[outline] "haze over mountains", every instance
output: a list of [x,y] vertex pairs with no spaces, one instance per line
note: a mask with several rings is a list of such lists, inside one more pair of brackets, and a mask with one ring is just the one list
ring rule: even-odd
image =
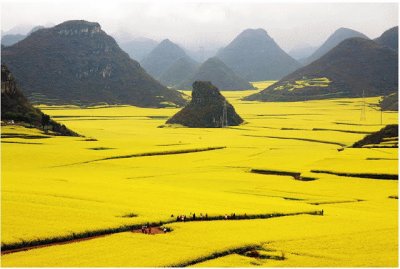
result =
[[217,57],[221,59],[225,64],[238,74],[248,81],[277,80],[290,73],[300,67],[300,64],[280,48],[276,43],[267,33],[264,29],[247,29],[241,33],[228,45],[217,53]]
[[346,39],[354,37],[359,37],[363,38],[368,39],[368,37],[361,33],[351,29],[345,28],[342,28],[344,27],[338,29],[331,35],[329,37],[313,54],[306,58],[299,61],[304,65],[306,65],[318,59],[329,51],[335,47],[340,43]]
[[10,46],[22,40],[28,36],[32,33],[40,29],[45,28],[44,26],[34,26],[26,35],[22,34],[6,34],[1,36],[1,44],[5,46]]
[[220,59],[216,57],[212,57],[202,64],[191,77],[176,87],[179,89],[190,89],[191,85],[196,81],[211,81],[211,83],[221,90],[246,90],[254,88],[249,82],[240,77],[220,60]]
[[128,53],[131,58],[137,61],[140,61],[152,51],[158,44],[158,42],[152,39],[143,37],[138,37],[134,38],[129,41],[124,41],[118,42],[120,46],[124,51]]
[[185,101],[179,92],[168,89],[155,80],[140,67],[139,63],[133,60],[124,52],[120,49],[115,40],[104,32],[98,23],[82,21],[68,21],[51,28],[41,29],[33,33],[23,40],[16,44],[2,49],[2,63],[6,63],[20,83],[25,94],[32,99],[39,98],[43,102],[60,103],[90,104],[104,102],[111,104],[130,104],[140,106],[184,105]]
[[164,85],[173,87],[177,85],[191,76],[195,73],[199,66],[199,63],[195,62],[194,60],[187,56],[183,56],[185,57],[182,57],[177,60],[166,69],[161,75],[158,80]]
[[315,52],[315,50],[319,47],[312,46],[308,44],[303,44],[303,45],[293,48],[289,51],[288,52],[289,55],[296,60],[299,61],[308,57],[313,53]]
[[247,97],[246,100],[279,101],[295,101],[343,97],[361,97],[364,91],[365,96],[376,96],[389,94],[398,90],[398,53],[394,50],[370,40],[362,38],[351,38],[345,40],[338,45],[319,59],[306,66],[301,68],[272,85],[259,93]]
[[185,51],[180,47],[176,44],[172,42],[168,39],[165,39],[159,44],[140,62],[144,69],[151,75],[156,78],[160,77],[165,70],[166,70],[179,59],[183,57],[188,57]]
[[200,63],[201,63],[212,57],[214,57],[221,48],[222,47],[215,47],[215,45],[208,47],[199,46],[201,47],[195,48],[186,48],[186,52],[191,58]]
[[1,45],[5,46],[9,46],[14,44],[20,41],[25,38],[26,38],[26,35],[18,34],[13,35],[9,34],[11,35],[5,35],[1,37]]
[[[139,38],[125,43],[127,52],[131,45],[131,58],[142,58],[141,64],[129,58],[118,46],[114,39],[102,31],[99,24],[82,21],[68,21],[51,28],[36,27],[20,42],[2,49],[2,63],[7,64],[20,82],[25,93],[31,100],[43,103],[71,103],[85,105],[104,102],[110,104],[126,103],[141,106],[184,105],[186,100],[179,93],[164,86],[174,87],[178,89],[189,89],[193,82],[199,80],[210,81],[222,90],[245,90],[253,88],[248,81],[275,80],[284,78],[261,93],[246,98],[249,100],[290,101],[337,97],[359,96],[364,88],[368,96],[392,93],[397,84],[393,82],[397,76],[397,65],[393,60],[397,59],[398,43],[398,27],[391,28],[373,41],[366,43],[368,37],[361,33],[347,28],[339,28],[311,55],[305,61],[312,61],[309,65],[300,68],[300,64],[281,49],[264,29],[248,29],[243,31],[230,43],[219,51],[217,55],[200,64],[191,58],[185,49],[167,39],[159,43],[151,39]],[[363,38],[351,41],[354,36]],[[313,48],[305,47],[309,52]]]
[[184,50],[180,46],[167,39],[163,41],[144,58],[141,63],[144,68],[164,85],[177,88],[178,89],[190,89],[193,82],[197,80],[211,81],[215,85],[222,90],[245,90],[253,88],[247,81],[236,74],[224,63],[219,59],[215,57],[209,59],[201,65],[188,56]]

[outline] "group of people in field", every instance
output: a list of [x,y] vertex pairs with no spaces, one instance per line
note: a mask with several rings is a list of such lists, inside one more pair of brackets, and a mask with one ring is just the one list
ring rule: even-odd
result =
[[[209,220],[209,217],[207,213],[204,216],[201,212],[197,217],[195,213],[190,213],[188,218],[185,214],[176,216],[176,222],[194,221]],[[226,214],[222,217],[223,216],[212,217],[213,220],[222,218],[226,220],[231,219],[246,219],[250,217],[245,213],[244,215],[238,215],[237,217],[236,213],[231,213],[230,215]],[[141,229],[141,232],[145,234],[152,234],[152,229],[149,223],[147,225],[143,225]],[[165,233],[169,232],[170,230],[169,228],[161,227],[159,228]],[[323,210],[322,209],[319,213],[321,215],[325,214]],[[156,226],[156,231],[154,231],[154,233],[158,233],[158,229]],[[171,214],[171,218],[175,218],[173,214]],[[274,216],[270,213],[270,217]]]
[[[190,213],[188,218],[186,215],[180,215],[176,216],[176,221],[183,221],[183,222],[191,220],[199,220],[208,219],[208,215],[207,212],[204,216],[201,212],[199,216],[196,216],[196,213]],[[174,215],[171,215],[171,217],[174,217]]]
[[[236,219],[236,214],[234,213],[229,214],[231,215],[225,214],[224,219]],[[247,216],[246,213],[245,215]]]
[[[147,225],[143,225],[141,229],[141,232],[145,234],[152,234],[152,228],[148,223]],[[170,230],[168,228],[164,227],[159,227],[159,230],[160,229],[165,233],[166,233]],[[158,228],[157,226],[155,229],[157,230],[153,231],[155,233],[159,233],[157,232]]]
[[[177,215],[176,220],[178,222],[192,221],[197,220],[201,221],[202,220],[208,220],[209,218],[207,212],[204,216],[201,212],[197,217],[195,213],[190,213],[188,218],[186,215]],[[236,214],[234,213],[229,214],[231,215],[226,214],[224,215],[224,219],[236,219]],[[170,217],[174,217],[173,213]],[[245,216],[247,216],[246,213]]]
[[[208,219],[208,215],[207,212],[204,216],[201,212],[199,216],[195,216],[197,215],[194,213],[190,213],[188,218],[186,215],[179,215],[176,217],[176,221],[179,222],[183,222],[191,220],[199,220]],[[174,217],[173,213],[171,216],[172,217]]]
[[148,225],[143,225],[141,229],[142,233],[147,234],[151,234],[151,227],[148,223]]

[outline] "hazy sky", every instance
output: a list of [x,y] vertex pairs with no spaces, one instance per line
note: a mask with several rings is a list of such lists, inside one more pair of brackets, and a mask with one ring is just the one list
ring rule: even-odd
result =
[[79,19],[99,22],[104,30],[109,34],[116,36],[121,34],[147,37],[159,40],[168,38],[189,48],[224,46],[243,30],[247,28],[264,28],[275,41],[285,50],[306,44],[319,45],[334,31],[340,27],[347,27],[362,32],[371,38],[377,37],[384,31],[398,24],[398,3],[357,2],[353,3],[338,2],[334,3],[312,2],[277,2],[250,0],[234,1],[169,0],[159,1],[137,1],[115,0],[100,1],[84,0],[1,0],[1,30],[7,31],[18,25],[23,26],[57,24],[66,20]]

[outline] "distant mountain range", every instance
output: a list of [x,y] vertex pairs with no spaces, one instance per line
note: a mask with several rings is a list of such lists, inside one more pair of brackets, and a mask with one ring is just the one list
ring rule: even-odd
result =
[[277,80],[299,68],[300,64],[280,48],[273,39],[269,36],[265,30],[261,29],[247,29],[241,33],[228,45],[217,53],[217,57],[221,60],[236,73],[248,81]]
[[192,84],[196,81],[210,81],[214,85],[221,90],[244,90],[253,89],[252,85],[244,79],[240,77],[225,64],[221,60],[216,57],[212,57],[202,64],[191,77],[176,87],[179,89],[190,89]]
[[69,136],[78,136],[78,134],[72,131],[65,126],[53,120],[47,115],[41,112],[40,109],[34,108],[25,97],[20,90],[12,74],[5,65],[1,65],[1,120],[6,122],[9,121],[13,121],[17,124],[21,124],[21,123],[38,128],[50,128],[55,134]]
[[360,97],[364,94],[366,96],[373,96],[386,95],[398,91],[398,53],[390,48],[378,44],[372,40],[361,38],[350,38],[343,41],[319,59],[304,67],[297,70],[259,93],[246,97],[245,100],[278,101],[297,101],[338,97]]
[[14,45],[16,43],[22,40],[28,36],[32,33],[40,29],[42,29],[45,27],[41,26],[37,26],[33,28],[25,35],[21,34],[7,34],[2,36],[1,39],[1,45],[8,46]]
[[298,61],[302,59],[304,59],[308,57],[313,53],[316,51],[317,47],[316,47],[309,45],[305,45],[307,46],[302,46],[291,49],[288,53],[291,57]]
[[10,35],[5,35],[1,37],[1,45],[6,46],[10,46],[26,38],[26,35],[18,34],[8,34]]
[[175,87],[180,83],[190,77],[195,73],[199,66],[199,64],[189,57],[188,56],[184,56],[184,57],[178,59],[165,70],[158,79],[162,84],[168,86]]
[[361,33],[351,29],[345,28],[339,28],[331,35],[329,37],[313,54],[308,57],[304,59],[299,60],[303,65],[307,65],[312,62],[318,59],[324,55],[329,51],[335,47],[340,43],[346,39],[354,37],[359,37],[363,38],[368,39],[368,37]]
[[221,47],[216,48],[215,46],[207,47],[200,46],[198,49],[192,49],[194,48],[188,49],[186,49],[186,54],[187,54],[193,59],[197,62],[202,63],[206,60],[216,55],[220,48]]
[[126,52],[128,53],[131,58],[137,61],[140,61],[152,51],[158,44],[158,42],[154,40],[148,38],[142,37],[138,38],[135,38],[129,41],[123,42],[119,42],[120,47]]
[[140,62],[144,69],[151,75],[156,78],[159,78],[165,70],[166,70],[179,59],[185,57],[189,57],[181,47],[167,39],[165,39],[159,44]]
[[2,63],[6,63],[18,81],[19,81],[24,92],[31,100],[35,100],[45,103],[69,103],[84,105],[104,102],[110,104],[128,104],[147,107],[157,107],[169,105],[183,105],[187,102],[178,91],[168,89],[155,80],[142,69],[138,62],[131,59],[117,44],[114,39],[103,31],[98,23],[81,21],[68,21],[51,28],[37,30],[18,43],[2,49]]
[[[363,90],[366,96],[385,95],[392,93],[397,89],[398,27],[391,28],[373,41],[361,33],[347,28],[338,29],[311,55],[305,61],[311,63],[301,68],[299,63],[283,51],[264,29],[248,29],[239,34],[228,46],[219,50],[216,57],[210,58],[201,65],[191,58],[184,49],[167,39],[158,44],[155,40],[140,38],[126,44],[131,50],[131,57],[144,57],[140,64],[131,58],[117,44],[114,39],[103,31],[99,24],[80,20],[81,21],[68,21],[51,28],[36,27],[23,39],[13,45],[6,46],[2,45],[2,62],[8,66],[21,85],[25,95],[32,101],[53,104],[69,103],[81,105],[88,105],[101,103],[116,104],[129,104],[147,107],[180,106],[186,103],[181,93],[165,86],[187,89],[196,80],[210,81],[222,90],[244,90],[253,88],[248,81],[272,80],[283,78],[260,93],[248,97],[247,100],[279,101],[291,101],[338,97],[352,97],[361,96]],[[8,40],[3,37],[2,42]]]

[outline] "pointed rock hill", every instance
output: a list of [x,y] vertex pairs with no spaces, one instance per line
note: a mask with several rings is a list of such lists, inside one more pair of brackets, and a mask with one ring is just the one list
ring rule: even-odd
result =
[[241,124],[243,120],[235,111],[234,107],[222,96],[217,88],[209,82],[201,81],[197,81],[193,83],[192,99],[191,102],[180,111],[168,120],[166,124],[180,124],[188,127],[201,128],[219,128],[225,126],[235,126]]
[[361,33],[357,31],[351,29],[345,28],[339,28],[332,34],[329,37],[313,54],[306,58],[299,61],[304,65],[307,65],[312,62],[320,58],[340,43],[346,39],[350,38],[357,37],[368,39],[370,39],[368,37]]
[[25,95],[32,100],[36,100],[42,103],[70,103],[82,105],[104,102],[111,104],[129,104],[147,107],[156,107],[171,104],[183,105],[185,101],[179,92],[167,89],[144,71],[137,62],[129,58],[128,54],[122,51],[113,38],[103,31],[98,23],[88,22],[82,21],[68,21],[51,28],[37,30],[21,41],[14,45],[3,49],[1,62],[7,65],[21,85]]
[[277,101],[298,101],[344,97],[361,97],[364,90],[365,96],[379,96],[397,92],[398,88],[398,53],[392,49],[382,46],[371,40],[360,38],[351,38],[344,41],[337,46],[318,60],[296,71],[274,84],[259,93],[248,96],[244,100]]
[[13,121],[18,124],[23,123],[38,128],[42,128],[42,118],[46,117],[49,121],[45,123],[55,133],[59,135],[70,136],[78,136],[78,134],[70,130],[63,125],[51,120],[49,116],[41,112],[40,109],[34,108],[20,91],[12,74],[5,65],[1,65],[1,121]]
[[158,80],[164,85],[173,87],[180,83],[189,77],[191,77],[195,72],[199,66],[199,64],[190,58],[185,56],[185,57],[180,58],[177,60],[164,71],[161,75]]
[[222,49],[217,53],[217,57],[221,60],[236,73],[248,81],[275,80],[279,79],[300,67],[300,64],[280,48],[273,39],[269,36],[265,30],[261,29],[247,29],[238,35],[229,45]]
[[183,49],[168,39],[165,39],[152,50],[141,62],[141,64],[145,70],[155,78],[159,78],[166,69],[180,58],[184,57],[188,57]]
[[398,26],[396,26],[384,32],[381,36],[374,40],[377,42],[377,43],[388,47],[398,51]]
[[248,82],[239,76],[233,71],[224,63],[219,59],[217,57],[213,57],[204,62],[190,78],[176,87],[179,89],[187,89],[191,86],[194,81],[209,81],[221,90],[246,90],[253,89],[253,86]]

